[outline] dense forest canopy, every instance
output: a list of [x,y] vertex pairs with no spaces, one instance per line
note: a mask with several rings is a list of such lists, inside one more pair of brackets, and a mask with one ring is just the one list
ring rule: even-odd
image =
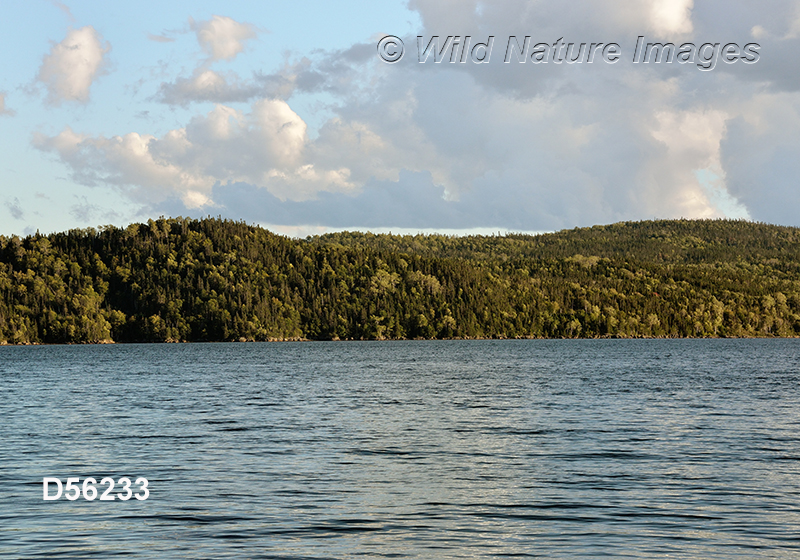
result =
[[463,258],[482,261],[498,260],[503,261],[516,258],[549,259],[566,258],[579,254],[611,258],[621,258],[660,263],[679,263],[760,261],[770,259],[800,260],[800,229],[738,220],[671,220],[616,223],[538,235],[511,234],[503,236],[390,235],[355,232],[341,232],[312,237],[308,241],[323,245],[361,246],[380,250],[438,257]]
[[0,236],[0,343],[72,343],[110,341],[210,341],[298,339],[383,339],[420,338],[800,336],[800,229],[729,220],[687,220],[632,222],[563,231],[553,234],[455,237],[436,235],[406,236],[344,232],[298,240],[283,237],[244,223],[218,219],[195,220],[181,218],[156,220],[121,228],[111,226],[20,238]]

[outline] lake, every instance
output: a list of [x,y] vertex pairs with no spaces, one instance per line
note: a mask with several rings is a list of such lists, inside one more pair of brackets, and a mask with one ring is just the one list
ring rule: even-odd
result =
[[[19,558],[489,558],[775,558],[800,556],[800,340],[513,340],[501,341],[309,342],[212,344],[0,347],[0,556]],[[43,500],[43,477],[148,478],[147,500]]]

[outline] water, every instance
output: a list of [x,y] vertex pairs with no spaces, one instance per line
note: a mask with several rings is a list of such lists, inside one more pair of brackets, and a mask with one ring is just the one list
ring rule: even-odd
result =
[[[19,558],[383,558],[654,558],[797,558],[800,552],[800,340],[604,341],[491,341],[280,343],[21,347],[0,347],[0,556]],[[42,501],[42,477],[147,477],[151,493],[147,501]]]

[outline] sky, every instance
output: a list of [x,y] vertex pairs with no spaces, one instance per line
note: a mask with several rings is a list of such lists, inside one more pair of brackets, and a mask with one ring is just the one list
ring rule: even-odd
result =
[[[733,0],[575,0],[569,3],[535,0],[294,1],[101,2],[32,0],[5,4],[0,26],[0,235],[24,234],[139,222],[164,216],[223,216],[298,237],[335,230],[465,233],[550,231],[630,220],[682,218],[739,218],[800,227],[800,0],[772,0],[767,3]],[[688,60],[633,62],[639,36],[646,42],[696,45]],[[560,38],[581,56],[581,44],[617,44],[619,56],[566,64]],[[391,34],[403,42],[402,58],[390,64],[381,58],[380,40]],[[511,36],[521,51],[528,35],[530,48],[546,43],[539,55],[506,53]],[[442,56],[419,53],[436,36]],[[745,46],[755,44],[757,56],[745,57]]]

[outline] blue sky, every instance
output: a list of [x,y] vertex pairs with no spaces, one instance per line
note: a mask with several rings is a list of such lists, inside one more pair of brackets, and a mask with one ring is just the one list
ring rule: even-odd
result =
[[[0,27],[3,56],[0,77],[0,234],[18,234],[139,221],[162,215],[226,216],[297,236],[336,229],[463,232],[542,231],[635,219],[733,217],[800,226],[796,154],[800,146],[800,38],[800,1],[778,0],[765,5],[711,0],[637,0],[624,5],[610,0],[580,0],[567,6],[542,1],[498,0],[492,2],[413,0],[406,2],[140,2],[133,4],[34,1],[7,5]],[[617,64],[565,65],[502,64],[506,38],[531,35],[535,41],[618,42],[627,56],[639,34],[653,41],[760,43],[761,57],[757,64],[721,64],[706,73],[691,65],[634,65],[626,57]],[[490,64],[416,63],[415,36],[496,36],[497,45]],[[376,42],[387,33],[404,38],[407,53],[398,64],[386,64],[377,57]]]

